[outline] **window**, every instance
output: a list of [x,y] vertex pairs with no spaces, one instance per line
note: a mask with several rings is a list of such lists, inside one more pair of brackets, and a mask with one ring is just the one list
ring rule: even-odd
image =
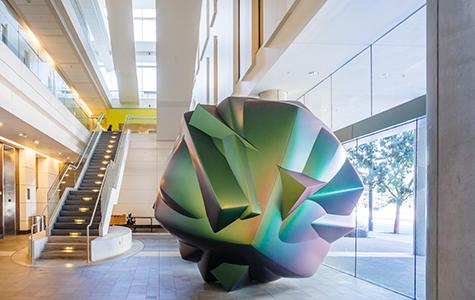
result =
[[351,162],[362,178],[365,188],[356,208],[356,230],[334,243],[326,260],[326,264],[377,284],[411,297],[424,298],[425,278],[424,272],[425,268],[426,212],[425,179],[426,170],[425,141],[426,124],[424,118],[356,139],[344,144]]
[[134,23],[134,33],[135,41],[147,41],[152,42],[156,41],[156,16],[155,9],[133,9]]

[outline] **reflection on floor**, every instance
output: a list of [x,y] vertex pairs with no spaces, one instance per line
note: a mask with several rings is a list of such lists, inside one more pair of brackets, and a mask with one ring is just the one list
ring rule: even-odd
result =
[[113,300],[128,299],[159,299],[163,300],[172,299],[317,299],[349,299],[353,300],[364,299],[407,299],[397,294],[326,267],[322,267],[313,278],[301,279],[283,279],[267,284],[250,286],[228,294],[215,286],[203,282],[195,264],[185,262],[178,256],[176,239],[167,234],[137,234],[133,236],[145,244],[143,251],[134,256],[95,266],[72,268],[28,268],[15,264],[10,257],[14,252],[27,246],[27,236],[19,236],[0,240],[0,299],[49,299],[109,299]]

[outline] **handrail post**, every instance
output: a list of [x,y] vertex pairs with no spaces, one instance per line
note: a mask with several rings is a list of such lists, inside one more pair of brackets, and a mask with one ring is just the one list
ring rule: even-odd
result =
[[30,255],[31,263],[33,264],[35,260],[34,255],[34,240],[33,242],[34,235],[34,231],[35,227],[38,228],[38,223],[34,222],[31,227],[30,238]]

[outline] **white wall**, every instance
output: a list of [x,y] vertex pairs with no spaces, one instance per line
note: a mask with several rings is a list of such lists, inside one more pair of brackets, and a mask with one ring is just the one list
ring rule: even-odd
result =
[[45,135],[51,138],[74,152],[79,153],[87,140],[89,136],[89,132],[60,101],[48,89],[11,51],[6,45],[0,42],[0,108],[4,109],[17,118],[27,123]]
[[265,9],[263,11],[263,41],[265,45],[272,36],[278,27],[283,21],[296,1],[297,0],[265,0],[263,1]]
[[164,170],[170,152],[174,142],[169,142],[157,141],[157,134],[148,134],[132,133],[130,136],[130,143],[127,157],[122,185],[120,189],[118,204],[114,206],[113,215],[131,213],[135,216],[145,216],[154,217],[154,211],[152,207],[156,199],[160,177]]
[[59,171],[59,163],[57,160],[50,158],[39,158],[37,166],[38,180],[36,188],[36,213],[40,215],[47,204],[47,194],[50,187],[58,175]]
[[[40,157],[38,161],[38,170],[36,163],[37,153],[30,149],[26,148],[24,149],[19,149],[19,163],[19,181],[17,182],[19,194],[18,196],[19,202],[19,228],[21,231],[30,229],[28,222],[29,217],[35,215],[43,213],[43,210],[47,202],[47,196],[49,188],[58,174],[58,169],[59,163],[56,159]],[[28,193],[27,189],[30,189],[30,199],[28,199]],[[38,172],[38,182],[36,179],[36,174]]]
[[[19,149],[19,177],[18,187],[19,195],[18,197],[19,201],[19,229],[22,231],[29,230],[29,217],[38,214],[42,214],[46,204],[47,204],[47,193],[50,186],[58,174],[59,166],[59,162],[53,158],[38,157],[36,152],[30,149],[27,148],[23,149]],[[28,199],[28,195],[27,189],[30,189],[30,199]],[[39,158],[37,166],[36,164],[36,158]],[[36,174],[38,174],[38,182],[36,179]]]
[[238,1],[234,0],[222,0],[215,2],[218,7],[214,8],[215,0],[203,1],[202,5],[208,8],[203,8],[200,22],[200,40],[197,58],[197,68],[193,93],[193,105],[198,103],[207,104],[217,103],[232,95],[256,95],[263,90],[256,91],[254,89],[265,75],[312,17],[314,16],[325,0],[266,0],[262,1],[261,44],[259,42],[256,18],[257,0]]
[[238,58],[237,43],[237,9],[238,7],[235,0],[224,0],[216,2],[217,8],[214,7],[214,0],[210,0],[202,2],[202,15],[200,21],[200,46],[198,52],[197,69],[195,83],[193,91],[193,99],[195,103],[212,104],[219,102],[233,94],[234,88],[234,84],[239,74],[237,62]]

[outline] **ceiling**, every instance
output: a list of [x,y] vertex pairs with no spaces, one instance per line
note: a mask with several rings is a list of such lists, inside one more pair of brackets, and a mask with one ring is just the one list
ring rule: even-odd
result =
[[[281,89],[287,91],[290,99],[297,99],[321,81],[339,68],[389,30],[397,25],[419,8],[425,4],[425,0],[387,0],[383,1],[363,0],[328,0],[320,10],[307,25],[266,74],[253,89],[252,94],[256,95],[262,91],[272,89]],[[407,31],[400,34],[407,34],[411,33]],[[401,39],[406,43],[408,39]],[[421,28],[426,29],[424,24]],[[402,45],[391,45],[397,47]],[[414,41],[415,44],[421,41]]]
[[[12,145],[18,147],[16,148],[26,147],[38,152],[43,155],[62,161],[73,161],[77,158],[77,154],[47,135],[38,130],[2,108],[0,108],[0,119],[2,123],[0,127],[0,142],[5,142],[5,138],[19,145]],[[34,142],[38,140],[38,144]]]

